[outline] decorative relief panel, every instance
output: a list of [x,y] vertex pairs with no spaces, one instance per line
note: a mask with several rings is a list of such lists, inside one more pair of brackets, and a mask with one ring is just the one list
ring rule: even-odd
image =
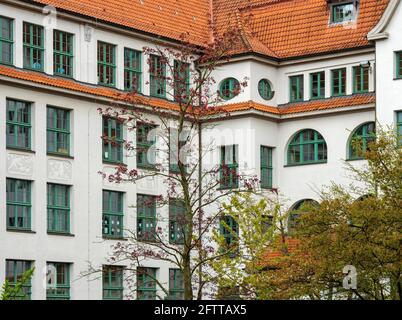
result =
[[71,180],[72,178],[72,165],[70,161],[64,160],[48,159],[47,166],[47,174],[49,179],[60,180]]
[[143,179],[142,179],[137,182],[137,186],[139,191],[141,190],[153,193],[152,192],[156,191],[157,187],[156,185],[156,181],[155,177],[148,177]]
[[7,172],[11,174],[16,174],[25,175],[29,176],[33,174],[33,156],[31,155],[20,154],[14,153],[8,153],[7,156]]

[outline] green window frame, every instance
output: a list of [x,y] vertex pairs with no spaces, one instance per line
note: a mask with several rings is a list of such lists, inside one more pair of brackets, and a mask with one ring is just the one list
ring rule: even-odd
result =
[[331,19],[332,23],[338,23],[349,22],[354,20],[355,15],[354,10],[355,12],[355,7],[353,2],[349,2],[345,3],[337,4],[332,5],[331,15]]
[[353,67],[353,93],[367,93],[369,90],[369,67],[368,67],[357,66]]
[[13,65],[13,48],[14,44],[13,35],[13,26],[14,20],[8,17],[0,16],[0,64]]
[[137,300],[156,300],[157,295],[156,280],[156,276],[157,270],[156,268],[142,267],[137,267]]
[[396,79],[402,79],[402,51],[398,51],[400,52],[396,52],[396,74],[395,72]]
[[123,289],[124,291],[123,282],[123,272],[124,268],[120,266],[103,265],[102,270],[102,284],[103,300],[123,300]]
[[231,216],[223,216],[220,220],[220,232],[221,236],[223,236],[225,243],[225,249],[230,251],[231,256],[232,255],[236,254],[237,251],[239,247],[239,228],[238,224],[235,219]]
[[331,71],[332,76],[331,85],[332,95],[333,97],[340,96],[344,96],[346,93],[346,68],[339,68],[341,69],[336,69]]
[[123,163],[123,124],[117,119],[104,116],[103,119],[103,161],[111,163]]
[[51,233],[55,233],[68,234],[70,233],[70,186],[58,184],[54,184],[48,183],[47,186],[47,231]]
[[141,241],[155,241],[156,237],[156,221],[157,223],[156,214],[156,197],[149,195],[137,194],[137,239]]
[[318,72],[310,74],[310,89],[311,87],[310,94],[310,98],[313,99],[321,99],[325,97],[325,73],[323,70],[322,72]]
[[7,147],[31,150],[31,103],[22,101],[16,100],[7,99],[6,106],[7,115],[6,122],[6,143]]
[[[47,272],[48,280],[46,292],[46,300],[70,300],[70,263],[51,262],[47,262]],[[52,270],[54,270],[55,274],[51,275]]]
[[294,102],[303,101],[304,99],[304,75],[298,75],[296,76],[290,76],[289,78],[289,82],[290,96],[289,98],[290,102]]
[[174,64],[174,100],[179,103],[182,102],[186,103],[188,101],[190,93],[190,64],[175,59]]
[[152,130],[157,129],[155,125],[144,123],[137,123],[136,132],[137,168],[148,169],[155,169],[156,163],[156,151],[154,147],[156,140],[156,133]]
[[264,100],[268,100],[272,99],[274,95],[274,91],[272,91],[272,88],[270,83],[269,80],[265,79],[261,79],[258,84],[258,91],[260,95]]
[[74,59],[73,50],[73,39],[74,35],[70,33],[65,32],[58,30],[53,30],[53,62],[54,74],[67,77],[73,77],[73,57]]
[[169,201],[169,242],[172,244],[184,244],[184,240],[186,227],[185,212],[185,204],[183,200],[179,199],[170,198]]
[[184,300],[184,280],[182,271],[179,269],[171,269],[173,268],[169,269],[169,300]]
[[98,69],[98,84],[107,86],[116,87],[116,46],[112,44],[104,42],[98,41],[97,51]]
[[31,230],[31,206],[32,208],[31,199],[31,181],[7,178],[6,181],[6,190],[7,224],[7,229],[18,230]]
[[150,79],[150,96],[164,98],[166,97],[166,65],[160,56],[156,55],[150,55],[149,61],[150,61],[149,65]]
[[[14,260],[6,259],[6,279],[9,283],[11,287],[15,287],[18,282],[22,277],[24,273],[31,269],[32,263],[31,261],[21,260]],[[17,300],[30,300],[31,298],[32,287],[31,283],[31,279],[30,279],[23,284],[20,291],[17,294],[15,298]]]
[[318,163],[323,163],[327,162],[327,145],[322,135],[318,132],[314,130],[310,129],[306,129],[300,131],[294,135],[289,144],[288,149],[287,164],[288,166]]
[[272,188],[273,183],[273,163],[272,159],[273,149],[272,147],[262,146],[260,148],[261,174],[261,188],[270,189]]
[[349,140],[349,155],[348,160],[359,160],[364,159],[364,155],[369,149],[369,144],[375,140],[375,122],[369,122],[361,125],[356,128],[353,132]]
[[47,106],[47,153],[57,154],[62,155],[70,155],[70,111],[68,110],[51,106]]
[[114,191],[103,190],[103,195],[102,224],[102,235],[105,237],[115,238],[119,238],[123,237],[123,220],[124,216],[123,201],[123,193]]
[[41,26],[26,22],[23,22],[23,67],[27,69],[31,69],[44,72],[44,28]]
[[124,48],[124,86],[125,90],[130,91],[135,91],[138,93],[142,93],[142,52],[140,51],[128,48]]
[[238,188],[239,184],[238,169],[238,145],[230,145],[228,146],[221,146],[221,153],[220,176],[220,189],[227,189]]
[[234,78],[230,77],[225,79],[221,81],[219,88],[219,94],[221,98],[225,100],[229,100],[235,97],[239,94],[240,86],[240,84],[238,80]]
[[398,138],[398,145],[401,146],[402,144],[402,111],[397,111],[396,114],[396,126]]

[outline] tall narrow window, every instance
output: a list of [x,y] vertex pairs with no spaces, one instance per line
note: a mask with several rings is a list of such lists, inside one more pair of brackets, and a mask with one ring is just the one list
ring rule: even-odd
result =
[[349,141],[349,159],[363,159],[366,153],[369,149],[369,144],[375,140],[375,123],[373,122],[363,124],[354,130]]
[[398,111],[396,114],[396,124],[398,139],[398,145],[401,146],[402,144],[402,111]]
[[176,244],[184,244],[184,238],[186,225],[185,214],[185,210],[184,201],[179,199],[175,199],[171,198],[169,201],[169,239],[171,243]]
[[150,96],[165,98],[166,96],[166,64],[162,60],[161,56],[151,55],[150,58],[149,68],[150,76]]
[[[25,272],[26,272],[30,269],[32,264],[31,261],[17,260],[6,260],[6,280],[9,282],[10,286],[15,287]],[[19,291],[16,295],[15,299],[30,300],[31,298],[31,280],[29,280],[24,283]]]
[[6,202],[7,210],[7,229],[27,230],[31,229],[31,181],[13,179],[7,178],[6,181]]
[[288,165],[295,165],[316,163],[327,162],[327,146],[325,141],[321,134],[314,130],[307,129],[301,131],[294,135],[289,145],[288,150]]
[[189,139],[187,134],[183,131],[179,136],[178,130],[171,128],[169,134],[169,172],[171,173],[180,174],[180,169],[179,164],[182,164],[185,172],[187,172],[187,161],[188,151],[185,146]]
[[9,18],[2,16],[0,16],[0,64],[7,64],[12,65],[13,63],[13,47],[14,43],[13,38],[13,20]]
[[264,146],[261,146],[260,150],[261,164],[261,188],[272,188],[273,171],[272,156],[273,148]]
[[225,242],[225,248],[221,248],[227,250],[231,255],[236,254],[238,249],[239,231],[238,225],[234,218],[230,216],[225,216],[220,219],[220,233],[223,237]]
[[134,91],[141,94],[142,84],[142,70],[141,51],[133,50],[134,49],[124,48],[124,82],[125,90],[130,91]]
[[111,191],[103,190],[103,225],[102,232],[103,236],[111,237],[115,238],[119,238],[123,236],[123,193]]
[[182,271],[179,269],[169,269],[169,299],[172,300],[184,300],[184,280]]
[[138,267],[137,270],[137,299],[140,300],[156,300],[156,273],[157,269],[155,268],[150,268]]
[[240,88],[240,84],[238,80],[234,78],[225,78],[220,84],[219,93],[221,98],[225,100],[229,100],[233,98],[239,94]]
[[138,168],[149,169],[155,168],[155,151],[156,151],[154,147],[156,135],[155,130],[156,126],[154,125],[143,123],[138,123],[136,130],[137,166]]
[[355,15],[354,10],[355,10],[353,2],[346,2],[348,3],[344,3],[333,5],[332,8],[332,17],[331,19],[332,23],[336,23],[349,22],[353,20],[354,20]]
[[190,90],[190,64],[175,60],[174,63],[174,97],[175,101],[179,102],[184,102],[188,101]]
[[116,86],[116,66],[115,49],[115,45],[103,42],[98,41],[97,57],[98,61],[98,84],[110,86]]
[[25,22],[23,24],[23,62],[24,68],[32,69],[40,71],[44,71],[44,30],[42,26],[41,26]]
[[61,233],[70,233],[70,187],[65,185],[53,184],[47,184],[47,203],[48,225],[48,232]]
[[31,103],[20,101],[7,99],[7,103],[6,132],[6,141],[7,147],[19,148],[24,149],[31,149]]
[[396,77],[397,79],[401,79],[402,77],[402,51],[398,52],[396,52]]
[[64,155],[69,155],[70,143],[70,111],[64,109],[53,107],[47,107],[47,153],[54,153]]
[[332,70],[332,96],[342,96],[346,94],[346,68],[341,68],[343,69]]
[[156,197],[148,195],[141,195],[137,194],[137,239],[145,241],[154,241],[156,236]]
[[290,102],[294,102],[301,101],[304,99],[304,77],[303,75],[300,75],[296,76],[292,76],[289,78],[290,84]]
[[46,296],[47,300],[70,300],[70,264],[66,263],[52,262],[47,262],[47,281],[48,281],[47,285]]
[[53,48],[54,52],[53,56],[54,66],[54,74],[63,76],[72,77],[73,75],[73,35],[69,33],[57,30],[54,30],[53,41]]
[[119,266],[108,266],[104,265],[102,269],[103,296],[103,300],[123,300],[123,267]]
[[368,92],[369,88],[369,67],[365,67],[357,66],[353,68],[353,93],[364,93]]
[[107,117],[103,117],[103,160],[107,162],[118,163],[123,163],[123,124],[117,119]]
[[238,173],[238,145],[232,145],[228,146],[221,146],[221,154],[220,177],[220,188],[224,189],[237,188],[239,180]]
[[317,99],[324,98],[325,96],[325,72],[316,72],[318,73],[313,73],[310,75],[311,85],[311,99]]

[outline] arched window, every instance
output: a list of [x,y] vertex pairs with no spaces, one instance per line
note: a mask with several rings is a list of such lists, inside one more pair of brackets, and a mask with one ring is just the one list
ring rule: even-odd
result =
[[220,83],[220,87],[219,92],[220,96],[225,100],[229,100],[233,98],[237,95],[238,95],[240,89],[240,85],[238,80],[234,78],[226,78]]
[[258,84],[258,90],[260,95],[263,99],[268,100],[272,99],[273,95],[274,95],[274,91],[272,91],[271,85],[269,81],[266,79],[261,79]]
[[369,149],[369,144],[375,140],[375,122],[370,122],[363,124],[356,128],[353,132],[350,138],[348,143],[349,155],[348,159],[363,159],[365,154]]
[[306,129],[299,132],[294,135],[289,144],[288,149],[288,165],[295,165],[327,162],[327,147],[326,143],[324,139],[320,133],[314,130],[310,129]]
[[297,225],[298,224],[298,220],[301,214],[308,213],[309,206],[318,207],[319,205],[320,204],[316,201],[312,199],[304,199],[297,202],[291,207],[289,216],[288,217],[288,223],[287,225],[288,229],[288,233],[292,233]]

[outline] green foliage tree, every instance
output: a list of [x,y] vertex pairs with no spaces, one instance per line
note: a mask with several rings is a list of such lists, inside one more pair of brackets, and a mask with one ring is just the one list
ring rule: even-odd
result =
[[25,299],[26,297],[23,290],[24,285],[25,285],[30,282],[34,272],[34,268],[31,268],[23,273],[19,280],[14,284],[12,284],[7,280],[6,279],[4,283],[0,294],[0,300],[8,300]]

